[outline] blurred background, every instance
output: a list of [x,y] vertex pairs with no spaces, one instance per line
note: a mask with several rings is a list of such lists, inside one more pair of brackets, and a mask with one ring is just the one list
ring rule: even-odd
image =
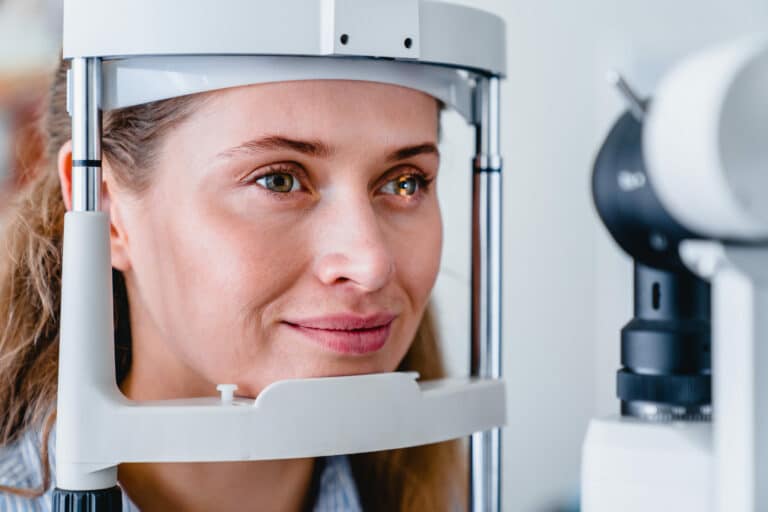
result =
[[0,0],[0,215],[8,201],[9,195],[23,183],[26,175],[34,166],[42,148],[35,124],[39,116],[40,105],[48,84],[49,77],[58,58],[61,35],[61,1],[41,0]]
[[[614,378],[619,364],[619,330],[631,315],[631,263],[609,239],[594,211],[590,195],[591,164],[602,139],[624,106],[605,80],[607,70],[619,70],[644,94],[650,94],[664,72],[681,57],[709,44],[767,28],[768,4],[762,0],[589,0],[573,1],[452,0],[498,13],[507,20],[509,76],[503,87],[503,129],[505,164],[504,374],[508,383],[509,426],[504,431],[504,511],[568,512],[577,510],[581,445],[590,417],[617,413]],[[0,0],[0,216],[38,158],[41,148],[35,125],[50,75],[59,57],[61,0]],[[443,166],[439,189],[444,210],[446,233],[443,265],[434,295],[449,367],[456,376],[468,373],[469,252],[472,132],[458,115],[449,112],[444,119]]]

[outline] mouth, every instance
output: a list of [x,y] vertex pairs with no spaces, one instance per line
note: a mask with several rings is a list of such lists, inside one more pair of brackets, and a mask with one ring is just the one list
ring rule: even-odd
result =
[[326,349],[340,354],[363,355],[378,351],[386,344],[396,315],[386,314],[378,314],[365,317],[353,315],[337,315],[292,321],[285,321],[284,324]]

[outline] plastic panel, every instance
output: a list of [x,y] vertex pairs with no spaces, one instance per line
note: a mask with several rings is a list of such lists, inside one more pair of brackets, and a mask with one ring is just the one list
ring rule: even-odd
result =
[[650,423],[622,417],[611,417],[591,420],[583,448],[581,480],[581,512],[715,512],[712,496],[714,461],[712,450],[712,425],[708,423]]
[[[270,2],[246,0],[182,0],[157,2],[152,0],[64,0],[63,57],[111,57],[165,55],[281,55],[314,56],[347,55],[401,59],[417,59],[421,62],[478,70],[502,76],[506,73],[505,24],[499,17],[477,9],[434,1],[401,0],[384,2],[369,0],[357,7],[362,0],[283,0]],[[339,33],[349,33],[348,45],[340,45]],[[404,37],[412,37],[412,48],[404,47]]]

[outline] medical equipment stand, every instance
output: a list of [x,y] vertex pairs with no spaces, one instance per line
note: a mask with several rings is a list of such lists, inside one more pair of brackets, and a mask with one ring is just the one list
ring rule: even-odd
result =
[[708,50],[681,63],[663,80],[644,120],[642,154],[657,202],[645,205],[644,215],[663,213],[692,235],[679,243],[679,258],[689,270],[712,285],[712,422],[694,423],[688,422],[644,423],[617,417],[592,420],[585,442],[582,472],[582,512],[637,512],[651,510],[662,512],[761,512],[768,509],[768,406],[768,373],[761,371],[768,361],[768,204],[764,199],[768,184],[768,145],[765,141],[765,128],[768,124],[768,38],[756,35]]
[[[479,44],[504,42],[503,22],[480,11],[432,1],[404,0],[385,5],[373,0],[323,2],[339,26],[322,17],[322,27],[330,37],[319,50],[297,52],[298,56],[246,56],[257,52],[236,45],[201,56],[189,49],[201,40],[195,26],[181,27],[170,37],[162,19],[145,20],[138,5],[127,7],[86,0],[69,0],[65,5],[65,56],[71,60],[68,103],[72,119],[73,167],[72,211],[65,215],[57,441],[57,487],[53,498],[55,512],[114,511],[121,509],[116,466],[123,462],[193,462],[272,459],[354,453],[412,446],[457,438],[471,433],[471,511],[500,512],[500,427],[505,421],[505,396],[501,373],[501,226],[500,85],[504,64],[496,68],[502,72],[484,70],[482,60],[504,63],[503,45],[490,55],[472,56],[475,67],[463,75],[456,70],[472,51],[449,58],[437,41],[452,49],[445,27],[425,22],[433,18],[444,24],[478,28]],[[399,373],[286,381],[272,384],[254,400],[222,393],[222,397],[140,403],[128,400],[117,388],[114,361],[109,219],[101,210],[101,111],[141,102],[124,98],[141,87],[128,85],[133,78],[156,89],[163,78],[175,89],[182,82],[187,89],[158,93],[155,99],[250,83],[296,79],[297,68],[307,78],[370,79],[414,87],[456,104],[476,127],[472,221],[472,321],[470,378],[416,383],[416,375]],[[405,49],[388,42],[369,55],[392,56],[389,60],[324,58],[319,71],[317,57],[355,55],[340,31],[365,22],[377,8],[399,23],[415,12],[421,23],[407,23],[418,37],[405,39]],[[120,20],[121,27],[142,26],[147,35],[155,28],[158,41],[135,40],[129,28],[96,28],[100,15]],[[282,18],[292,7],[275,4],[268,8],[239,0],[229,5]],[[248,79],[267,58],[269,78]],[[313,422],[312,433],[296,429],[296,423],[309,417]],[[421,51],[426,66],[415,68],[415,50]],[[386,36],[390,27],[379,19],[374,28]],[[177,64],[184,82],[167,70]],[[231,10],[232,24],[244,13]],[[328,51],[327,41],[335,41],[335,51]],[[157,52],[147,51],[146,44],[156,44]],[[143,20],[138,26],[130,22],[136,15]],[[430,58],[430,50],[446,60]],[[157,73],[149,81],[142,73]],[[422,50],[412,42],[423,39]]]

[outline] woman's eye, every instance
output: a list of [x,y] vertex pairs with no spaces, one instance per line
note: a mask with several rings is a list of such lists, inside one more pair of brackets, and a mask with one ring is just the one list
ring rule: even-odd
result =
[[416,175],[403,175],[390,181],[383,186],[381,190],[386,193],[398,195],[404,197],[409,197],[415,195],[421,189],[424,184],[424,178]]
[[298,191],[301,187],[299,180],[292,175],[287,173],[272,173],[255,180],[256,183],[270,191],[278,193],[286,193]]

